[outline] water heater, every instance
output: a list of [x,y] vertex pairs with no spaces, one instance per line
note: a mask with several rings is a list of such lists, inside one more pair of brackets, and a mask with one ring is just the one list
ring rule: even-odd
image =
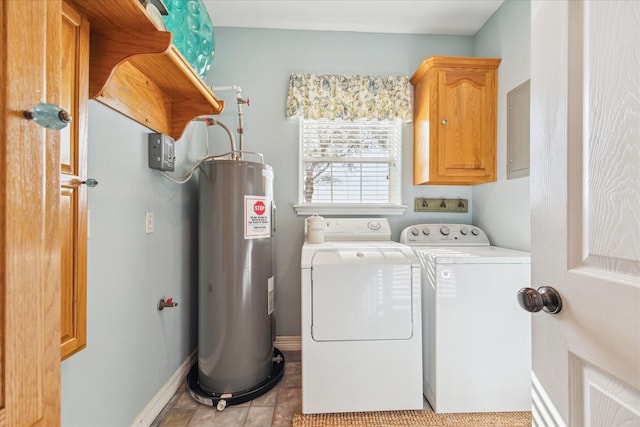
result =
[[189,389],[196,400],[223,409],[226,405],[243,403],[265,393],[277,383],[283,374],[284,358],[274,346],[275,335],[273,242],[275,233],[275,206],[273,200],[273,169],[264,163],[233,159],[214,158],[200,164],[199,185],[199,250],[198,339],[199,351],[197,367],[193,369],[188,378]]

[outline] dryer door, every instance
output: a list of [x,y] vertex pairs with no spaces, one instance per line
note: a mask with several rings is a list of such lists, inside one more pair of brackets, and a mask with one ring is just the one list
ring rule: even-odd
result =
[[357,249],[341,249],[316,252],[312,260],[312,336],[315,341],[341,341],[407,339],[412,337],[412,273],[410,260],[399,250]]

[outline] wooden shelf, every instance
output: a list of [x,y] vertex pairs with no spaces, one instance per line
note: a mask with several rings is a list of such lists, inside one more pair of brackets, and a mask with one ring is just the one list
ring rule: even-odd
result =
[[172,43],[171,32],[158,30],[138,0],[69,0],[90,22],[90,51],[89,96],[155,131],[170,135],[176,140],[180,138],[190,121],[201,115],[216,115],[222,112],[224,105],[196,73]]

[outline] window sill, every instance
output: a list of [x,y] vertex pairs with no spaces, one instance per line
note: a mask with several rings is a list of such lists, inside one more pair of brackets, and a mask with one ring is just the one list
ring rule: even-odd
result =
[[403,215],[407,207],[406,205],[384,204],[301,204],[292,206],[298,215],[310,215],[314,214],[323,215]]

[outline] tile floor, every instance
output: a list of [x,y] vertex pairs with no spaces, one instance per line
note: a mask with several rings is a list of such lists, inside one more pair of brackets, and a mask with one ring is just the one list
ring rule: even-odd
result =
[[274,388],[265,394],[249,402],[239,405],[230,406],[220,412],[215,408],[197,403],[191,397],[185,386],[180,388],[154,421],[150,427],[197,427],[201,426],[214,427],[285,427],[292,426],[293,415],[301,410],[301,356],[299,351],[283,351],[285,358],[285,369],[284,376]]

